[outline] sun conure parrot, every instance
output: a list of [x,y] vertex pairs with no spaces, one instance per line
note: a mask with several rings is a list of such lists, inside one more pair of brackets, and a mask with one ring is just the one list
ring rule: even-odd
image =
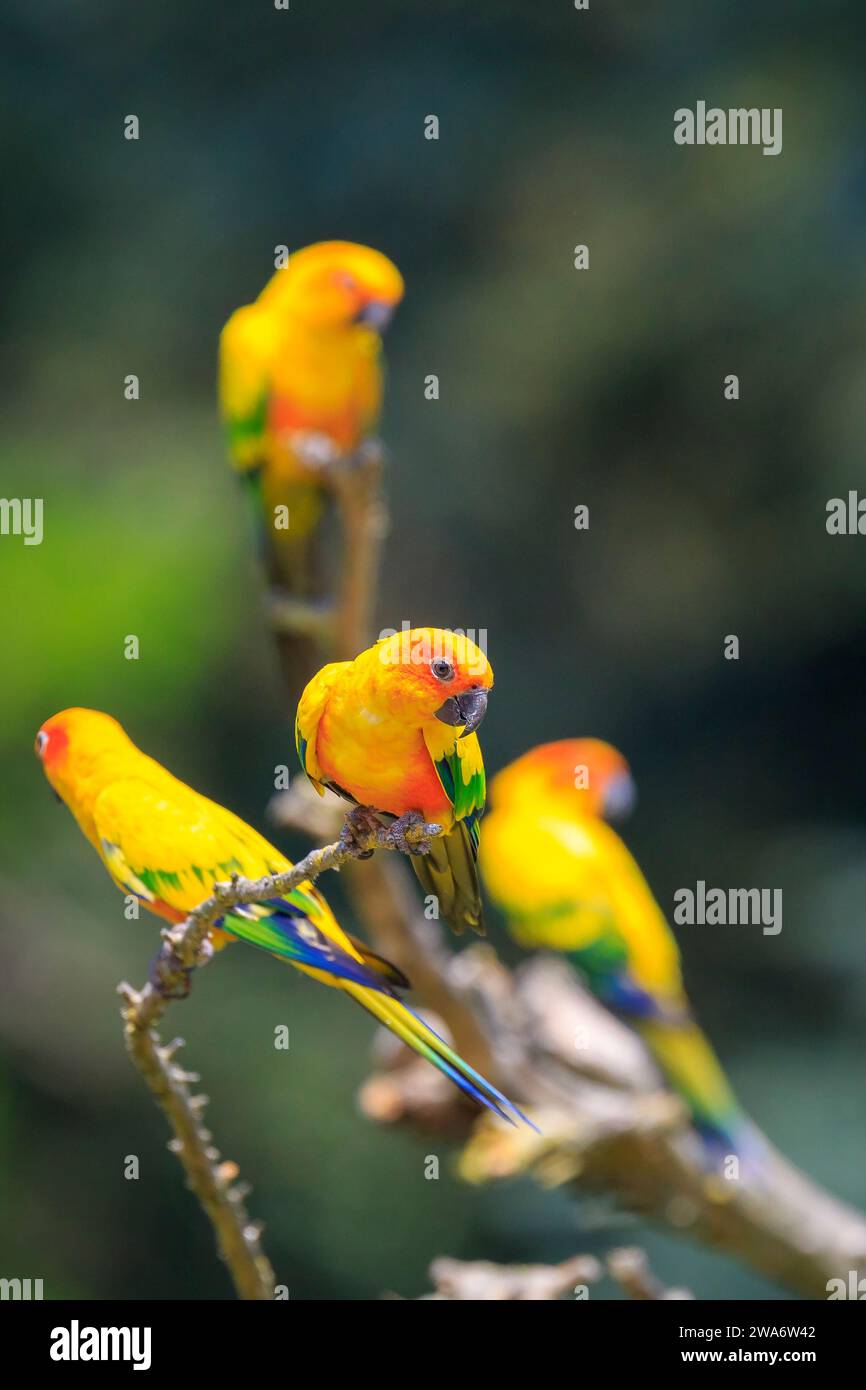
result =
[[[289,870],[291,862],[237,816],[187,786],[135,746],[116,719],[99,711],[72,707],[45,721],[36,737],[36,749],[49,783],[70,809],[116,885],[165,920],[176,924],[212,893],[213,885],[235,873],[252,879]],[[308,882],[262,905],[240,906],[228,910],[211,932],[211,943],[218,948],[237,938],[268,951],[322,983],[342,989],[412,1048],[455,1082],[466,1094],[508,1120],[519,1111],[403,1003],[395,991],[409,984],[395,967],[341,929],[321,894]]]
[[604,818],[618,818],[632,802],[634,790],[626,760],[610,745],[593,739],[568,739],[535,747],[493,777],[480,862],[483,879],[491,898],[506,916],[512,934],[522,946],[560,951],[578,968],[594,995],[636,1027],[711,1147],[738,1150],[747,1124],[711,1047],[693,1019],[683,985],[678,948],[667,921],[632,855]]
[[349,242],[328,241],[293,252],[284,268],[277,270],[254,303],[238,308],[226,323],[220,339],[219,386],[220,402],[233,464],[249,481],[257,510],[271,582],[296,599],[314,603],[322,597],[313,540],[325,503],[375,430],[382,402],[381,335],[404,292],[403,278],[389,259],[378,251]]
[[458,933],[468,926],[483,934],[482,906],[476,864],[480,822],[485,800],[485,777],[480,747],[475,732],[485,713],[494,673],[481,649],[465,635],[435,628],[415,628],[382,639],[352,661],[327,664],[305,688],[297,710],[296,743],[302,767],[320,792],[325,786],[359,805],[396,818],[399,831],[422,821],[441,825],[442,835],[431,840],[428,854],[413,853],[412,864],[426,894],[437,897],[439,910]]

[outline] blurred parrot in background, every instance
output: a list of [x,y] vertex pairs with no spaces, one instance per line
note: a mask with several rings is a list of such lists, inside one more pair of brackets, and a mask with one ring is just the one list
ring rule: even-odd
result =
[[494,777],[480,861],[483,879],[492,900],[503,910],[513,936],[522,946],[560,951],[577,967],[595,996],[635,1026],[689,1110],[711,1153],[741,1150],[747,1123],[710,1045],[694,1021],[683,986],[678,949],[671,930],[634,858],[604,818],[617,819],[628,811],[635,795],[627,762],[614,747],[593,739],[566,739],[533,748]]
[[[98,853],[116,886],[170,923],[178,923],[211,894],[214,884],[236,874],[253,879],[290,870],[290,861],[240,818],[190,788],[137,748],[114,717],[97,711],[72,707],[45,721],[36,737],[36,750],[50,785],[71,810],[83,832]],[[267,903],[230,908],[211,931],[211,943],[216,949],[237,938],[268,951],[322,983],[343,990],[473,1099],[508,1120],[521,1113],[402,1002],[395,992],[409,983],[395,967],[341,929],[319,891],[308,882]]]
[[348,528],[349,488],[362,472],[362,460],[375,458],[374,432],[382,402],[381,336],[404,292],[403,278],[389,259],[378,251],[349,242],[333,241],[314,244],[290,255],[286,267],[276,271],[255,302],[237,309],[227,321],[220,338],[219,383],[220,403],[232,461],[249,485],[258,519],[270,583],[298,608],[298,632],[311,628],[310,615],[323,612],[323,547],[315,544],[325,503],[335,495],[341,503],[344,528]]
[[485,773],[476,731],[485,714],[494,674],[482,650],[464,635],[436,628],[415,628],[385,637],[351,661],[327,664],[305,688],[297,710],[296,744],[302,768],[320,793],[326,787],[363,807],[398,818],[394,831],[424,822],[440,824],[443,833],[431,841],[428,854],[406,845],[425,893],[436,897],[439,910],[458,933],[469,927],[483,935],[482,905],[476,863],[480,820],[485,804]]

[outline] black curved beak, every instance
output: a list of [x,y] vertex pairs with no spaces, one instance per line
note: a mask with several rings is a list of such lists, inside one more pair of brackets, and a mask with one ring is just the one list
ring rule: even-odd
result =
[[381,333],[386,329],[393,315],[394,306],[382,300],[370,300],[363,307],[356,316],[355,322],[372,328]]
[[605,791],[603,811],[604,819],[610,822],[620,822],[627,818],[633,811],[637,800],[637,787],[632,777],[625,772],[612,778]]
[[474,689],[457,696],[449,697],[435,713],[437,719],[450,726],[464,726],[460,738],[464,737],[473,732],[479,727],[486,713],[489,693],[484,689]]

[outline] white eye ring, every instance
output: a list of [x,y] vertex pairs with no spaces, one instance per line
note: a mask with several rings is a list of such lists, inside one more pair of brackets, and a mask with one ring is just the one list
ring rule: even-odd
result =
[[35,746],[36,751],[39,756],[42,755],[47,745],[49,737],[45,731],[41,731],[36,735]]
[[431,671],[440,681],[449,681],[453,679],[455,674],[453,666],[448,661],[443,658],[435,658],[431,663]]

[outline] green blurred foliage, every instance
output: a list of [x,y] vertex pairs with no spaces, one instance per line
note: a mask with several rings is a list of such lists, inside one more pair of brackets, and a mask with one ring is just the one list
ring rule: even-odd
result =
[[[143,980],[158,937],[148,923],[135,924],[31,759],[32,734],[50,712],[76,702],[108,708],[177,773],[261,825],[276,763],[290,762],[290,721],[261,618],[248,520],[224,459],[212,398],[216,339],[223,320],[269,276],[274,248],[337,235],[380,245],[405,271],[409,292],[388,340],[391,531],[377,619],[486,628],[498,685],[483,740],[491,768],[542,739],[586,732],[613,738],[633,761],[642,803],[627,835],[663,904],[694,881],[784,888],[783,934],[693,928],[682,940],[689,990],[745,1102],[777,1143],[840,1195],[864,1203],[863,695],[866,601],[860,540],[825,535],[825,502],[860,482],[866,375],[862,79],[866,20],[854,3],[605,3],[579,15],[568,5],[296,1],[290,9],[160,0],[122,13],[104,0],[11,2],[0,24],[8,138],[0,157],[9,204],[0,278],[7,302],[2,449],[3,492],[46,499],[43,546],[2,538],[4,807],[0,1044],[0,1274],[43,1277],[51,1296],[194,1297],[228,1293],[208,1230],[165,1147],[165,1127],[122,1055],[114,989],[119,979]],[[252,953],[234,949],[207,971],[172,1019],[204,1073],[217,1140],[253,1182],[269,1251],[293,1298],[418,1294],[436,1253],[537,1261],[632,1238],[646,1242],[663,1278],[707,1296],[768,1297],[776,1291],[730,1262],[527,1183],[476,1193],[444,1176],[424,1181],[425,1144],[370,1128],[355,1111],[371,1027],[358,1010]],[[784,108],[784,152],[674,147],[673,110],[696,102]],[[722,661],[725,633],[740,635],[741,661]],[[126,113],[140,115],[142,140],[121,139]],[[141,401],[123,401],[126,373],[141,375]],[[742,399],[724,402],[722,379],[738,372]],[[590,245],[590,271],[573,270],[573,247]],[[128,1153],[141,1156],[141,1180],[121,1178]],[[441,400],[423,400],[427,373],[440,374]],[[439,143],[421,137],[428,112],[440,116]],[[271,1045],[278,1023],[292,1030],[288,1054]],[[590,506],[590,531],[574,532],[576,504]],[[127,633],[140,637],[140,661],[122,658]]]

